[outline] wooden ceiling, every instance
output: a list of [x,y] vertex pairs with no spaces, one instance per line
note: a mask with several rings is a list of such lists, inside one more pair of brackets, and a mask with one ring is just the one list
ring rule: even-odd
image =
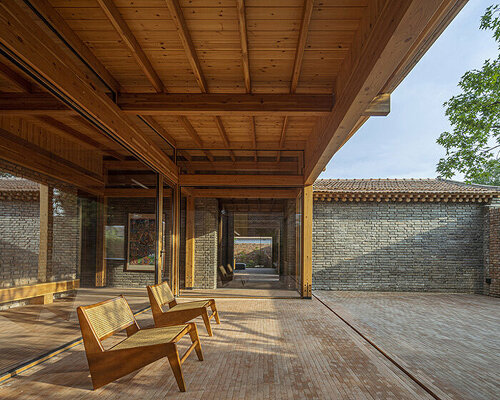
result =
[[[285,175],[294,177],[288,182],[311,183],[333,155],[370,115],[387,115],[391,92],[465,3],[460,0],[421,1],[413,0],[203,0],[13,0],[1,5],[0,13],[6,29],[0,28],[0,42],[8,56],[0,62],[0,117],[3,129],[29,124],[83,148],[97,150],[102,171],[115,170],[114,175],[144,170],[131,155],[178,183],[180,175],[208,174]],[[34,48],[22,47],[9,34],[17,28],[17,37],[32,38]],[[61,70],[55,72],[43,60],[56,58]]]

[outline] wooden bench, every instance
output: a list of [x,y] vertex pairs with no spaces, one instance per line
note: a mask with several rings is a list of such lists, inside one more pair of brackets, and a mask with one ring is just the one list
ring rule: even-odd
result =
[[[93,305],[78,307],[77,311],[90,372],[94,390],[166,356],[172,369],[180,391],[186,391],[181,365],[195,348],[199,361],[203,360],[202,351],[195,323],[160,328],[140,329],[128,303],[122,295]],[[125,329],[128,337],[109,349],[105,350],[102,343],[103,340]],[[186,334],[190,335],[192,343],[184,355],[180,358],[176,343]]]
[[[160,327],[179,324],[187,322],[201,315],[209,336],[213,335],[210,323],[210,319],[215,317],[216,323],[220,324],[219,316],[214,299],[187,302],[178,304],[167,282],[165,282],[155,285],[147,286],[147,289],[156,328]],[[163,306],[168,304],[169,309],[164,312]],[[213,312],[210,316],[208,313],[209,306]]]
[[0,289],[0,303],[28,300],[30,304],[48,304],[53,302],[53,295],[56,293],[68,292],[79,288],[79,279],[75,280],[59,281],[34,284],[30,285],[10,287]]

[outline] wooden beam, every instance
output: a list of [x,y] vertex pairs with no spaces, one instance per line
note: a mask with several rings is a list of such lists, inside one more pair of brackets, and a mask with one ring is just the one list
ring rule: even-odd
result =
[[312,294],[312,257],[313,235],[313,185],[308,185],[303,188],[302,205],[302,219],[301,224],[302,230],[301,239],[301,280],[300,278],[301,286],[301,296],[304,298],[311,298]]
[[5,64],[0,62],[0,76],[6,79],[11,83],[18,87],[21,90],[26,92],[31,93],[33,88],[31,82],[25,79],[18,73],[13,70]]
[[102,179],[78,166],[39,147],[5,130],[0,129],[0,157],[6,160],[68,183],[87,191],[91,193],[101,193],[104,188],[104,183]]
[[[152,189],[120,188],[106,188],[104,191],[104,197],[117,198],[152,198],[156,197],[156,189]],[[164,188],[163,193],[163,197],[172,197],[172,190]]]
[[189,30],[185,21],[182,10],[179,4],[178,0],[166,0],[167,5],[183,46],[187,57],[190,64],[196,80],[203,94],[208,92],[208,87],[201,68],[201,65],[197,56],[195,48],[190,35]]
[[245,87],[247,93],[251,93],[251,79],[249,65],[248,45],[247,28],[246,21],[245,4],[245,0],[236,0],[238,19],[240,36],[242,61],[244,76]]
[[165,91],[164,85],[151,64],[150,60],[149,60],[130,29],[118,10],[112,0],[97,0],[99,4],[110,21],[121,38],[123,42],[127,47],[154,88],[157,92],[161,92]]
[[95,283],[95,287],[102,287],[106,286],[106,268],[107,270],[106,262],[105,233],[105,229],[107,222],[107,200],[104,196],[99,196],[97,200],[97,204],[96,249],[96,260]]
[[433,16],[445,3],[452,4],[464,3],[460,0],[444,0],[436,1],[403,0],[396,2],[387,2],[381,11],[352,68],[343,69],[337,80],[337,101],[329,116],[318,121],[309,137],[306,147],[305,169],[306,183],[310,184],[314,182],[331,158],[343,144],[371,102],[383,89],[400,63],[411,49],[421,32],[428,28]]
[[200,137],[197,132],[188,119],[184,116],[179,116],[178,119],[181,123],[186,131],[196,144],[205,154],[210,161],[214,161],[214,159],[211,153],[207,150],[203,150],[203,143]]
[[[199,115],[226,116],[324,116],[329,115],[334,103],[333,95],[317,94],[200,94],[195,93],[181,94],[149,93],[118,94],[117,102],[122,111],[128,114],[145,116],[158,115],[175,115],[194,116]],[[0,113],[20,115],[35,114],[74,115],[75,111],[69,108],[50,94],[40,93],[27,94],[15,93],[0,94]]]
[[[297,162],[285,161],[280,163],[272,162],[239,161],[235,162],[223,161],[205,162],[207,161],[193,161],[191,162],[179,161],[179,165],[182,167],[189,168],[194,171],[207,171],[216,170],[221,172],[224,171],[244,171],[248,172],[257,171],[286,172],[297,172]],[[113,165],[122,165],[119,163],[113,163]]]
[[[77,130],[57,120],[50,116],[40,115],[36,117],[36,121],[43,126],[62,137],[68,138],[72,140],[90,147],[90,148],[99,150],[106,154],[113,157],[117,159],[121,159],[124,157],[115,151],[110,149]],[[108,140],[110,139],[104,137]]]
[[163,216],[164,212],[163,207],[163,200],[164,196],[163,191],[163,178],[161,174],[157,174],[156,178],[155,215],[155,229],[156,233],[155,242],[155,284],[158,284],[162,282],[163,256],[164,243],[163,230]]
[[181,174],[179,178],[179,182],[181,186],[236,186],[245,187],[249,186],[260,187],[264,187],[268,186],[273,187],[294,187],[303,185],[303,176],[295,175],[228,175],[188,174]]
[[222,94],[197,93],[179,94],[153,93],[131,93],[119,95],[117,102],[120,108],[127,113],[145,115],[210,115],[223,116],[227,115],[258,116],[324,116],[329,114],[332,109],[334,102],[333,95],[317,94]]
[[79,287],[80,280],[78,278],[77,280],[73,280],[52,282],[42,283],[31,285],[6,288],[0,289],[0,303],[16,301],[33,298],[49,294],[64,292],[76,289]]
[[78,55],[84,59],[85,61],[106,84],[110,89],[116,93],[120,91],[120,85],[114,78],[106,68],[80,38],[70,27],[57,11],[52,7],[48,1],[44,0],[29,0],[29,3],[38,11],[75,51]]
[[38,27],[37,23],[29,23],[31,17],[23,10],[13,2],[0,2],[0,42],[6,51],[23,62],[27,69],[44,79],[58,95],[70,102],[83,114],[101,127],[104,131],[147,163],[158,172],[163,173],[171,182],[176,182],[178,178],[177,167],[163,151],[140,132],[106,94],[98,89],[85,73],[78,68],[69,55],[61,51],[60,47]]
[[53,203],[52,188],[47,185],[41,184],[40,187],[40,193],[39,204],[40,208],[39,229],[39,243],[38,266],[38,282],[42,283],[47,281],[48,275],[51,271],[52,258],[53,228]]
[[185,289],[191,289],[194,287],[195,271],[195,198],[189,195],[186,200],[186,251],[185,284]]
[[368,107],[363,114],[363,116],[387,116],[390,112],[390,93],[384,93],[375,97],[370,103]]
[[228,150],[230,157],[234,163],[236,160],[234,153],[230,148],[230,144],[227,133],[225,129],[221,119],[219,116],[214,116],[214,121],[225,146]]

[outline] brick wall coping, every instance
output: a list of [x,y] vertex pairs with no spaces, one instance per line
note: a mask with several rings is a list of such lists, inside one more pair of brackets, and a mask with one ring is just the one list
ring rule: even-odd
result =
[[500,196],[500,187],[468,184],[449,180],[437,179],[323,179],[315,182],[314,187],[314,200],[321,201],[375,201],[380,202],[384,201],[409,202],[471,202],[488,203],[493,198]]

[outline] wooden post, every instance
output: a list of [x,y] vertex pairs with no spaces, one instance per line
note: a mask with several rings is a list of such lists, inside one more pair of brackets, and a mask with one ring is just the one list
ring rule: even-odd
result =
[[186,203],[186,256],[185,279],[185,289],[192,289],[194,285],[195,273],[195,200],[193,196],[188,196]]
[[96,262],[95,283],[96,287],[104,287],[106,284],[106,280],[105,239],[105,230],[107,215],[107,199],[104,197],[97,197],[97,222],[96,245]]
[[156,226],[155,259],[155,283],[157,284],[162,282],[163,250],[163,176],[157,172],[156,179],[156,214],[155,218],[156,222]]
[[301,259],[302,239],[301,241],[302,230],[301,226],[302,222],[301,215],[302,197],[302,193],[301,191],[296,199],[295,224],[295,238],[296,244],[295,253],[296,251],[295,258],[295,272],[294,277],[296,285],[296,289],[300,290],[301,268]]
[[47,278],[51,271],[52,255],[52,247],[53,239],[52,241],[53,225],[53,205],[52,188],[46,185],[40,184],[40,196],[39,200],[40,206],[40,223],[39,246],[38,269],[38,281],[41,283],[47,282]]
[[171,284],[174,295],[179,295],[179,276],[180,272],[179,268],[180,238],[180,209],[181,193],[179,185],[175,185],[172,191],[172,266],[171,270],[172,270]]
[[304,298],[312,298],[312,245],[313,223],[313,185],[308,185],[304,187],[302,199],[302,234],[301,263],[301,296]]

